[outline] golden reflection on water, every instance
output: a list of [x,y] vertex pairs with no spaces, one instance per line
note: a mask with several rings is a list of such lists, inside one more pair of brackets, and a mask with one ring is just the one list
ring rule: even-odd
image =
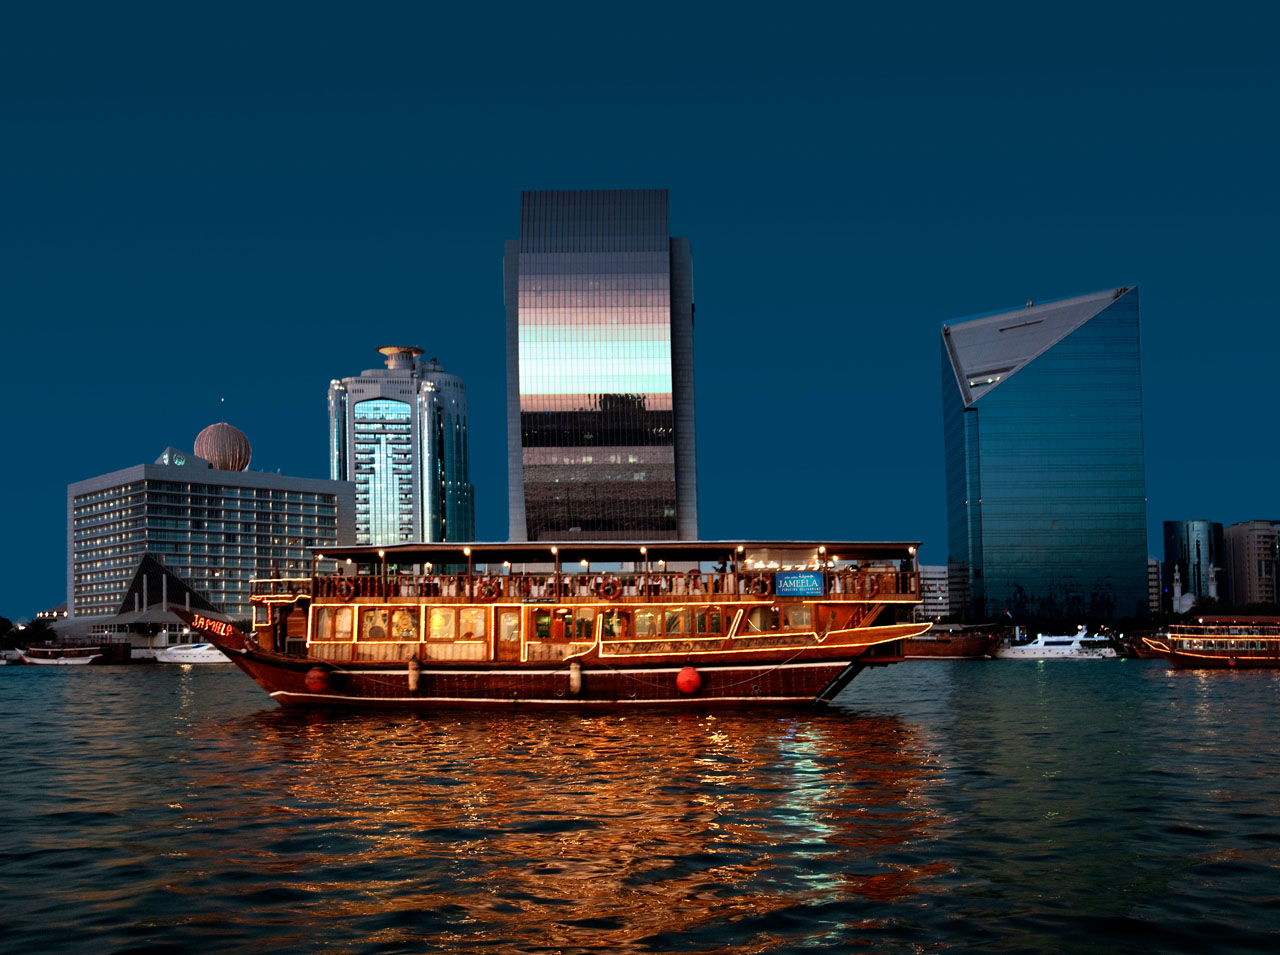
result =
[[[929,799],[936,771],[914,729],[895,719],[842,713],[793,715],[455,715],[390,719],[267,711],[220,730],[240,743],[211,749],[226,761],[204,759],[196,789],[244,792],[212,825],[250,827],[262,836],[237,864],[267,875],[308,909],[344,920],[401,916],[397,924],[377,930],[391,940],[414,937],[422,913],[452,912],[453,932],[558,946],[598,944],[626,947],[665,933],[709,932],[726,922],[756,921],[765,938],[772,913],[842,902],[852,932],[857,901],[886,903],[912,895],[921,881],[950,870],[927,850],[941,822]],[[815,918],[814,933],[833,929]]]

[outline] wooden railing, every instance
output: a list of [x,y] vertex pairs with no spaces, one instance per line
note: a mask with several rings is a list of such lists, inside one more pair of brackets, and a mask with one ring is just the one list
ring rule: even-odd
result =
[[[732,602],[771,599],[774,573],[688,573],[662,572],[648,573],[466,575],[414,574],[320,576],[315,578],[264,578],[251,580],[252,597],[288,600],[300,595],[333,600],[394,602],[398,598],[429,598],[444,603],[539,602],[599,603],[619,600],[653,602],[697,600]],[[911,572],[845,569],[826,573],[823,600],[919,602],[918,574]]]

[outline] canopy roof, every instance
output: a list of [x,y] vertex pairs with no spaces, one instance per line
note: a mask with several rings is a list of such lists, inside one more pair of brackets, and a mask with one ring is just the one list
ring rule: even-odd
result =
[[380,547],[368,545],[315,547],[312,554],[325,559],[350,560],[357,563],[378,562],[384,558],[391,564],[464,564],[469,560],[474,564],[489,564],[501,562],[551,564],[558,558],[562,566],[585,560],[591,562],[623,562],[660,561],[716,562],[733,558],[741,547],[744,559],[766,559],[769,553],[819,553],[823,547],[828,559],[870,561],[911,560],[920,542],[858,542],[823,540],[786,541],[737,540],[715,541],[668,541],[426,542],[404,543]]

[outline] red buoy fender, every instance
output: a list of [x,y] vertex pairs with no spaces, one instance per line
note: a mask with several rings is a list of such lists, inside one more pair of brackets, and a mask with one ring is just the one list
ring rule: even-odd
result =
[[600,597],[606,600],[615,600],[621,595],[622,591],[621,581],[614,576],[601,582],[598,588],[598,593]]
[[316,666],[307,671],[305,678],[306,689],[312,693],[321,693],[328,692],[331,688],[329,672],[322,667]]
[[677,687],[682,693],[691,694],[697,691],[701,684],[701,677],[696,668],[690,666],[686,666],[679,671],[676,680]]

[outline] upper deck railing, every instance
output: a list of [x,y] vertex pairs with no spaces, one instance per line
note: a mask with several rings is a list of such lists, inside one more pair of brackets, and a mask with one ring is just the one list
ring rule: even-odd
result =
[[[273,598],[290,599],[300,595],[322,600],[395,602],[404,599],[444,603],[545,602],[587,603],[688,601],[692,599],[731,603],[763,600],[776,596],[774,572],[657,572],[546,574],[513,573],[500,575],[466,574],[386,574],[325,575],[300,578],[264,578],[251,580],[251,596],[269,601]],[[897,571],[869,568],[844,568],[810,572],[812,588],[795,595],[830,600],[914,603],[920,600],[918,574],[913,571]]]

